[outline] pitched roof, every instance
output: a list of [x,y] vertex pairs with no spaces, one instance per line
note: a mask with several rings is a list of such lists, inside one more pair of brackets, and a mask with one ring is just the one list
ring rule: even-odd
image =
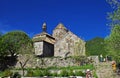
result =
[[63,29],[67,30],[67,28],[61,23],[59,23],[55,29]]
[[32,38],[33,42],[36,42],[45,41],[49,43],[54,44],[55,42],[55,38],[52,37],[52,36],[45,32],[41,32],[43,33],[37,34],[34,38],[33,36],[33,40]]

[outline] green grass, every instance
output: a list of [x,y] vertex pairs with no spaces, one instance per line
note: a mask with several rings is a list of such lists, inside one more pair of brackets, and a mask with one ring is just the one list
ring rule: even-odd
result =
[[[37,70],[35,69],[39,70],[37,69],[42,70],[66,70],[64,69],[74,70],[78,69],[82,70],[91,69],[89,70],[94,70],[96,68],[92,65],[94,64],[86,64],[88,65],[78,66],[74,66],[62,67],[58,67],[54,66],[46,68],[25,68],[25,70]],[[12,69],[15,70],[23,70],[20,68],[14,68],[16,69]]]
[[85,73],[79,70],[79,71],[72,72],[74,71],[72,70],[68,70],[70,69],[66,70],[68,69],[64,70],[65,69],[61,70],[62,71],[58,74],[57,72],[52,73],[48,70],[40,70],[36,69],[38,70],[29,70],[26,76],[29,77],[41,77],[45,76],[56,77],[63,77],[76,76],[83,76],[84,78],[85,74]]
[[[79,66],[75,66],[61,67],[55,67],[41,68],[25,68],[25,70],[29,73],[25,76],[32,77],[37,77],[50,76],[55,77],[53,76],[58,77],[68,76],[66,77],[71,76],[84,76],[85,74],[85,73],[81,71],[88,69],[89,69],[93,71],[94,69],[95,71],[95,67],[91,64],[87,64],[89,65]],[[0,72],[0,77],[7,76],[11,74],[11,72],[7,70],[3,72]],[[57,72],[51,73],[50,74],[50,70],[56,70],[54,71],[59,70],[62,72],[59,74],[55,73]],[[19,68],[14,68],[16,69],[11,69],[14,70],[22,70]],[[75,69],[76,72],[75,73],[73,72]]]
[[91,69],[92,70],[96,68],[91,64],[88,65],[80,66],[67,67],[64,69]]
[[72,70],[79,69],[85,69],[83,70],[87,69],[94,70],[96,68],[91,64],[87,64],[89,65],[79,66],[74,66],[62,67],[49,67],[45,69],[52,70],[50,69],[55,70],[63,70],[68,69]]
[[[25,70],[34,70],[38,69],[43,70],[63,70],[68,69],[72,70],[81,69],[82,71],[82,69],[86,70],[87,69],[94,70],[96,68],[92,65],[94,64],[86,64],[88,65],[78,66],[74,66],[62,67],[54,67],[42,68],[25,68]],[[21,70],[21,68],[14,68],[16,69],[12,69],[15,70]]]

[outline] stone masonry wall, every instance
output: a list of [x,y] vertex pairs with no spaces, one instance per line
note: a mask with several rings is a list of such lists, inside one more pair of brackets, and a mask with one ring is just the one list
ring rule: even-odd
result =
[[37,58],[32,55],[21,55],[18,57],[18,61],[15,67],[17,68],[21,68],[19,62],[22,62],[24,65],[24,62],[27,60],[25,59],[29,59],[29,60],[25,66],[25,68],[30,68],[43,67],[52,67],[50,66],[54,67],[55,66],[59,67],[63,67],[67,66],[65,67],[70,66],[74,66],[78,65],[76,64],[74,59],[73,58],[69,58],[63,59],[65,58],[56,57],[52,58],[54,57],[48,58]]
[[57,29],[53,30],[53,35],[52,35],[57,41],[62,39],[63,37],[67,32],[66,30],[62,29]]
[[43,53],[43,42],[34,42],[34,45],[35,55],[42,55]]
[[54,45],[45,41],[40,41],[42,42],[34,42],[34,45],[35,55],[47,57],[54,56]]
[[[77,54],[83,55],[85,55],[85,42],[71,32],[70,31],[66,34],[65,34],[63,38],[55,43],[55,56],[59,56],[63,57],[68,56],[72,56],[76,55],[76,53],[77,51],[78,53]],[[76,45],[76,43],[79,43],[79,45]]]

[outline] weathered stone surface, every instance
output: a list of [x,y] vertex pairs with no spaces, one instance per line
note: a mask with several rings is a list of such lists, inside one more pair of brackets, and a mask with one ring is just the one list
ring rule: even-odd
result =
[[[42,33],[37,35],[38,36],[33,37],[35,52],[36,55],[53,56],[51,55],[64,57],[71,56],[78,56],[85,55],[85,42],[77,36],[70,31],[68,31],[68,30],[64,25],[60,23],[61,24],[58,24],[56,28],[53,31],[53,33],[51,37],[48,33],[47,33],[43,31]],[[45,28],[44,30],[46,30],[46,24],[45,25],[43,28]],[[45,43],[46,41],[47,43],[47,44]]]
[[85,42],[78,37],[70,31],[66,33],[62,39],[57,41],[55,44],[55,56],[59,56],[63,57],[70,56],[76,56],[85,55]]
[[45,32],[41,32],[43,33],[37,34],[34,38],[33,36],[33,40],[32,38],[33,42],[38,42],[45,41],[50,43],[53,44],[55,43],[55,38],[54,38],[49,34]]
[[29,60],[25,66],[25,68],[32,68],[41,67],[39,68],[44,67],[65,67],[70,66],[74,66],[78,65],[76,64],[74,59],[72,58],[65,58],[67,59],[58,57],[54,58],[56,57],[52,58],[36,58],[33,56],[32,55],[28,57],[29,56],[23,55],[25,56],[19,56],[18,59],[19,60],[16,65],[16,68],[21,68],[19,62],[22,62],[24,65],[25,60],[29,58]]
[[[64,57],[71,56],[78,56],[85,55],[85,42],[77,36],[70,31],[65,27],[64,26],[64,25],[60,23],[55,29],[54,31],[53,29],[53,36],[52,36],[47,33],[46,34],[46,29],[47,29],[44,25],[43,30],[43,32],[42,33],[37,35],[34,37],[33,38],[34,45],[35,55],[40,56],[49,57],[54,56],[59,57],[63,57],[61,58],[43,58],[45,59],[37,58],[33,57],[34,55],[29,58],[29,62],[28,60],[26,67],[30,67],[28,68],[34,67],[32,68],[37,67],[42,67],[59,66],[63,67],[68,66],[72,66],[76,65],[75,62],[75,60],[70,58],[65,59],[61,59]],[[20,67],[19,62],[20,61],[22,61],[24,63],[25,60],[27,59],[26,56],[19,56],[18,59],[19,60],[16,66],[16,67]]]
[[41,32],[43,33],[36,35],[38,36],[33,37],[34,47],[35,55],[40,56],[49,57],[54,56],[54,47],[55,39],[51,36],[45,32]]
[[66,27],[61,23],[60,22],[54,30],[53,29],[53,34],[52,35],[56,40],[57,41],[62,39],[64,35],[68,32]]
[[55,29],[54,31],[53,29],[53,36],[56,40],[56,43],[54,45],[54,53],[55,51],[54,55],[57,56],[65,57],[68,56],[78,56],[85,55],[85,41],[84,41],[78,37],[70,31],[67,31],[69,30],[65,27],[64,26],[64,25],[60,23],[60,25],[59,23]]
[[43,42],[34,42],[34,47],[36,56],[37,55],[42,55],[43,53]]
[[47,57],[54,56],[54,45],[49,43],[45,41],[40,41],[42,42],[34,42],[35,53],[36,54],[34,55]]

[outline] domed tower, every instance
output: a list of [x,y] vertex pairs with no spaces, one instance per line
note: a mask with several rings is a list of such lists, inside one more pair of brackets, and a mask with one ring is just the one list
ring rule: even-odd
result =
[[54,30],[53,29],[53,34],[52,35],[57,41],[63,38],[63,37],[68,31],[66,27],[61,23],[60,22]]

